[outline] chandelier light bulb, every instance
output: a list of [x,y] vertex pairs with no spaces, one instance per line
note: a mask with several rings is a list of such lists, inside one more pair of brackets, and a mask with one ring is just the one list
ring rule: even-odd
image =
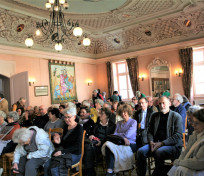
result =
[[73,31],[74,36],[79,37],[81,36],[83,32],[82,28],[78,27],[75,27]]
[[54,4],[55,0],[49,0],[50,5],[51,4]]
[[25,40],[25,45],[29,48],[33,46],[33,39],[29,37]]
[[40,36],[41,34],[41,32],[38,28],[36,31],[36,36]]
[[64,4],[65,2],[65,0],[59,0],[60,5],[61,4]]
[[90,46],[91,42],[90,39],[86,37],[87,38],[84,38],[82,43],[83,43],[84,46]]
[[47,2],[45,5],[46,8],[49,9],[51,8],[51,3]]
[[59,11],[59,6],[54,6],[54,10],[57,11]]
[[60,43],[56,43],[55,46],[55,50],[57,51],[61,51],[62,49],[62,44]]

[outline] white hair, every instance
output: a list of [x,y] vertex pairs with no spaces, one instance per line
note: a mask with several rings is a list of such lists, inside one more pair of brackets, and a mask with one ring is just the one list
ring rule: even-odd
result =
[[188,115],[190,115],[199,110],[203,108],[202,107],[198,105],[192,105],[194,106],[190,106],[187,112]]
[[85,106],[86,106],[90,108],[90,102],[88,100],[84,100],[83,102],[82,100],[82,105]]
[[103,106],[104,102],[103,100],[99,99],[95,99],[95,104],[98,103],[102,106]]
[[19,119],[19,114],[15,111],[11,111],[8,113],[8,117],[13,118],[14,121],[18,121]]
[[4,111],[0,111],[0,116],[4,118],[5,120],[6,118],[6,113]]
[[76,106],[74,107],[69,107],[64,110],[64,114],[70,114],[74,116],[78,115],[77,114],[77,111]]
[[68,102],[67,104],[67,108],[76,108],[76,105],[73,103],[72,102]]
[[32,133],[29,129],[25,128],[21,128],[16,130],[15,131],[12,136],[12,139],[14,143],[25,142],[29,140],[31,138],[32,134]]
[[181,103],[183,103],[183,97],[178,93],[177,93],[174,95],[178,98],[176,99]]

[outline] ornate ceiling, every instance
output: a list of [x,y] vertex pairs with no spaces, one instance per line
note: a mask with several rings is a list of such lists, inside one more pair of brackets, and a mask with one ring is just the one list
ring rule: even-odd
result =
[[[71,55],[93,58],[95,59],[135,51],[191,40],[200,38],[204,38],[204,0],[68,0],[70,7],[65,13],[66,19],[78,20],[80,25],[89,36],[91,40],[91,46],[87,47],[78,44],[79,41],[66,40],[61,53]],[[46,0],[0,0],[0,44],[26,48],[24,42],[29,34],[33,34],[34,38],[34,45],[31,49],[53,52],[55,52],[54,45],[51,40],[41,41],[36,37],[34,35],[36,28],[36,22],[39,22],[43,19],[49,17],[49,13],[44,7]],[[17,32],[17,26],[24,23],[24,28],[21,32]]]

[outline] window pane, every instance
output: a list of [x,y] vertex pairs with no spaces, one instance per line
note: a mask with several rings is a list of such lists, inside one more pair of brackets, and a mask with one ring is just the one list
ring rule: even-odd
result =
[[127,65],[123,64],[118,64],[118,73],[125,73],[126,71],[125,66]]
[[194,51],[193,54],[193,62],[199,62],[204,60],[203,51],[203,50],[199,51]]
[[196,84],[195,89],[196,94],[204,94],[204,83],[198,83],[200,84]]
[[130,99],[134,96],[133,93],[132,89],[130,89],[129,92],[129,97]]
[[198,76],[200,75],[204,75],[204,65],[200,65],[202,66],[194,66],[194,79],[195,83],[202,82],[204,82],[204,76]]
[[122,97],[122,99],[127,99],[128,97],[127,90],[120,90],[120,94]]
[[119,76],[119,87],[120,91],[122,89],[127,89],[127,83],[126,76]]

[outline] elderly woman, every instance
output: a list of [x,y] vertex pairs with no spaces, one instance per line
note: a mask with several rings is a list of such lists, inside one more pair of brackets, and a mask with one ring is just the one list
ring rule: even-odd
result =
[[[125,145],[118,145],[114,144],[111,142],[107,141],[102,147],[102,154],[106,156],[107,170],[107,176],[111,175],[115,175],[114,172],[119,172],[119,171],[131,169],[133,164],[133,153],[136,152],[136,138],[137,124],[136,120],[132,119],[131,117],[132,113],[132,109],[129,105],[125,104],[120,106],[118,110],[118,114],[123,118],[123,120],[118,122],[116,126],[116,131],[115,129],[114,135],[120,136],[124,139]],[[114,159],[117,158],[116,160]]]
[[3,138],[2,140],[6,142],[3,142],[7,144],[5,145],[4,146],[4,147],[2,151],[3,152],[0,152],[2,154],[12,152],[15,150],[16,144],[14,144],[12,140],[11,141],[13,133],[18,129],[20,128],[20,126],[18,122],[19,118],[19,116],[17,112],[11,111],[10,113],[9,111],[7,118],[8,124],[5,126],[10,127],[11,127],[11,131],[4,137]]
[[64,126],[64,121],[59,118],[60,114],[60,113],[59,109],[55,108],[53,108],[48,111],[49,120],[46,124],[44,128],[44,129],[47,133],[48,132],[50,127],[52,129],[55,128],[63,128]]
[[[54,137],[54,142],[56,145],[56,150],[53,154],[52,156],[51,167],[51,174],[54,176],[59,176],[63,171],[63,174],[67,174],[67,169],[63,161],[66,160],[66,156],[70,156],[71,154],[71,165],[75,164],[80,161],[81,155],[81,148],[82,144],[83,130],[82,126],[75,121],[77,112],[75,107],[72,106],[65,109],[64,114],[64,118],[66,125],[63,134],[62,139],[58,133],[55,133],[53,139]],[[60,162],[56,162],[56,160],[60,160]]]
[[193,123],[194,131],[192,135],[190,136],[186,150],[182,152],[179,158],[174,161],[174,165],[167,175],[172,176],[199,176],[204,175],[204,108],[193,113]]
[[202,108],[198,105],[192,105],[194,106],[190,106],[187,112],[188,122],[187,126],[188,130],[188,136],[190,136],[193,132],[194,131],[193,124],[193,113],[196,112],[196,111],[201,109]]
[[39,128],[35,126],[32,126],[28,128],[22,128],[15,131],[12,138],[13,141],[18,144],[15,150],[14,154],[13,167],[12,167],[14,174],[15,172],[17,176],[29,175],[30,176],[36,176],[37,174],[37,169],[41,166],[43,166],[46,161],[49,160],[54,149],[52,144],[47,133],[42,129]]

